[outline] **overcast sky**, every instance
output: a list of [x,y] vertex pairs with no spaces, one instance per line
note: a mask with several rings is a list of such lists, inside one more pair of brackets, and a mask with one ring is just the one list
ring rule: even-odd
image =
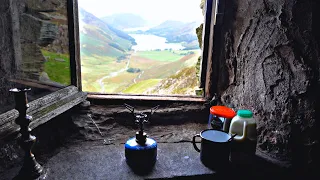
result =
[[102,17],[117,13],[131,13],[136,14],[141,16],[145,19],[154,23],[158,23],[162,22],[166,20],[177,20],[186,22],[199,21],[203,21],[202,12],[200,8],[200,0],[78,0],[79,6],[98,17]]

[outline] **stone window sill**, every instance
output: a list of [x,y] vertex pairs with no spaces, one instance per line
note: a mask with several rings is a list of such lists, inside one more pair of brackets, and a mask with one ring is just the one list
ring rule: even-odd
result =
[[201,163],[198,152],[194,150],[192,144],[188,141],[183,143],[158,143],[158,152],[157,161],[152,171],[146,175],[138,175],[134,174],[125,162],[124,153],[124,144],[116,145],[112,145],[88,146],[82,145],[79,147],[75,147],[69,148],[61,152],[49,160],[49,161],[46,165],[50,170],[48,177],[52,176],[57,179],[128,179],[132,180],[139,179],[162,179],[193,176],[203,177],[213,176],[215,172],[202,165]]
[[[247,162],[246,166],[236,166],[232,165],[224,172],[218,173],[204,166],[200,160],[200,154],[194,150],[191,141],[193,136],[202,130],[207,128],[206,120],[208,116],[203,111],[207,112],[207,110],[196,106],[185,106],[160,108],[156,115],[152,124],[145,129],[150,137],[156,140],[158,144],[158,153],[156,165],[151,173],[142,176],[134,174],[125,162],[124,151],[124,143],[138,131],[128,121],[129,114],[122,106],[110,105],[105,106],[93,105],[90,108],[73,114],[68,120],[72,121],[78,131],[71,136],[62,136],[66,141],[52,152],[47,152],[36,155],[37,159],[45,159],[41,163],[47,171],[47,179],[157,179],[225,179],[237,178],[240,173],[242,178],[257,179],[261,178],[261,176],[271,178],[285,175],[282,169],[269,163],[262,159],[258,153],[256,159]],[[51,124],[42,126],[36,129],[46,132],[46,128],[50,128],[52,132],[58,131],[51,128],[57,128],[61,131],[70,131],[70,127],[63,125],[52,126],[56,121],[51,122]],[[1,176],[10,179],[17,174],[21,166],[18,165],[4,172]],[[39,138],[46,139],[40,134],[36,134]],[[50,137],[49,139],[55,142],[55,139]],[[59,121],[65,122],[64,118]],[[189,115],[194,113],[194,117]]]

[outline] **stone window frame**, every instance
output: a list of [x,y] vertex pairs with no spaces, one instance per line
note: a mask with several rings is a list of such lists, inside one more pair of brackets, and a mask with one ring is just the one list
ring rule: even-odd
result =
[[[200,88],[203,88],[204,92],[202,97],[189,96],[181,95],[138,95],[120,94],[113,94],[91,93],[93,92],[88,93],[88,98],[92,99],[107,100],[121,100],[125,99],[130,100],[151,100],[174,101],[181,101],[202,102],[213,97],[212,80],[213,82],[212,73],[213,72],[212,65],[212,61],[211,61],[213,53],[212,51],[214,47],[212,42],[216,21],[218,8],[218,4],[223,4],[224,0],[206,0],[204,7],[204,22],[202,38],[202,52],[200,70]],[[68,33],[73,34],[73,37],[69,37],[71,42],[74,42],[70,46],[70,54],[72,60],[73,58],[77,65],[76,72],[73,73],[76,75],[76,80],[73,82],[77,83],[77,87],[82,91],[81,77],[80,46],[79,31],[78,8],[78,0],[68,0],[68,8],[73,7],[69,10],[69,22],[73,22],[69,26],[69,30],[73,29],[73,31]]]

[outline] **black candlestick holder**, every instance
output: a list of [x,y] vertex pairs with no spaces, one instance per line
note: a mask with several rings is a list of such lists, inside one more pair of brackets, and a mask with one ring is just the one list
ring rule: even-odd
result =
[[19,112],[19,116],[18,117],[15,121],[20,127],[20,131],[21,135],[18,140],[18,142],[21,147],[25,152],[25,155],[23,165],[18,175],[13,179],[38,179],[44,172],[43,168],[42,167],[36,160],[34,155],[31,151],[31,150],[33,146],[36,141],[36,137],[32,135],[31,134],[31,130],[29,126],[33,116],[27,115],[27,110],[29,106],[28,103],[27,96],[27,92],[31,90],[31,89],[22,88],[20,89],[14,88],[16,89],[11,89],[10,92],[14,93],[15,103],[15,109]]

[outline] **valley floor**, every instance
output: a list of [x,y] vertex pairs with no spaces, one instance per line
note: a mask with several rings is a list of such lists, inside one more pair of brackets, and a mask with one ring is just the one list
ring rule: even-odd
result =
[[[122,60],[117,60],[111,57],[91,56],[87,56],[83,55],[81,58],[82,68],[82,79],[84,91],[100,93],[119,94],[153,94],[170,95],[174,94],[195,95],[195,89],[197,85],[196,70],[196,64],[200,55],[200,50],[194,50],[184,51],[164,50],[162,51],[132,51]],[[183,82],[183,87],[175,87],[174,84],[182,86],[179,82]],[[181,89],[180,93],[177,88]],[[187,71],[190,74],[186,74]]]

